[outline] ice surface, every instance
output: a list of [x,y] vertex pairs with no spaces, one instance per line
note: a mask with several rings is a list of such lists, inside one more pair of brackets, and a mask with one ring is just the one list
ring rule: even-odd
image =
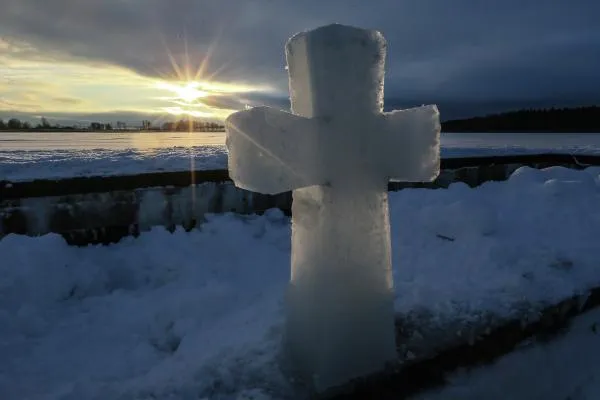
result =
[[19,181],[28,181],[36,179],[55,179],[84,176],[99,176],[132,175],[151,172],[205,170],[226,168],[227,162],[227,154],[224,146],[198,146],[196,147],[168,147],[146,150],[129,149],[125,150],[106,149],[82,150],[5,150],[0,146],[0,180]]
[[397,110],[384,114],[384,127],[381,131],[381,148],[379,153],[389,180],[396,181],[420,181],[425,182],[434,180],[438,176],[440,168],[440,143],[439,136],[440,130],[439,113],[436,105],[402,110]]
[[[286,43],[286,55],[289,77],[289,88],[293,113],[307,117],[318,117],[336,120],[340,118],[350,119],[354,122],[367,115],[376,115],[383,111],[384,66],[386,53],[386,43],[380,32],[333,24],[295,35]],[[345,138],[351,138],[351,133]]]
[[[9,235],[0,241],[0,395],[1,400],[210,399],[291,399],[308,397],[283,374],[278,362],[284,322],[284,289],[290,275],[290,220],[273,209],[264,216],[241,217],[228,214],[210,217],[200,230],[168,232],[161,228],[110,246],[69,247],[57,234],[34,237]],[[395,311],[403,318],[416,313],[427,317],[417,321],[420,327],[439,326],[446,336],[454,333],[444,330],[446,322],[476,323],[484,313],[504,318],[529,312],[600,285],[598,266],[600,258],[600,167],[577,171],[561,168],[538,169],[520,168],[508,182],[489,182],[473,190],[462,184],[452,184],[448,190],[408,189],[389,195],[394,261]],[[523,380],[545,377],[567,389],[598,378],[598,366],[589,358],[597,354],[588,341],[588,355],[579,350],[551,356],[547,369],[541,352],[537,364],[512,364],[490,371],[488,377],[473,379],[474,398],[490,398],[502,389],[509,400],[535,386],[523,387]],[[513,367],[524,374],[513,382],[505,376]],[[439,239],[438,233],[454,240]]]
[[383,96],[385,40],[379,32],[338,25],[330,25],[293,36],[286,45],[292,112],[298,116],[267,108],[241,111],[229,117],[226,124],[230,174],[237,186],[265,193],[276,193],[293,189],[291,279],[288,296],[286,340],[291,357],[298,371],[320,391],[343,384],[354,378],[378,372],[396,359],[387,185],[390,177],[413,181],[431,181],[439,174],[439,115],[435,106],[400,112],[383,114]]
[[[68,148],[44,149],[47,145],[43,138],[36,139],[37,148],[25,151],[17,142],[12,149],[0,144],[0,180],[19,181],[27,181],[35,179],[55,179],[82,176],[111,176],[163,171],[183,171],[227,168],[227,152],[224,145],[165,147],[142,151],[135,149],[122,150],[103,147],[103,143],[94,144],[97,150],[81,149],[75,150]],[[600,134],[570,134],[518,133],[514,134],[476,133],[461,134],[460,133],[441,134],[441,156],[445,158],[460,157],[553,153],[600,155]],[[52,132],[52,137],[61,136],[60,132]],[[72,135],[68,140],[78,140]],[[0,142],[4,133],[0,132]]]
[[318,144],[316,126],[314,121],[267,107],[257,107],[247,111],[231,115],[226,122],[229,175],[238,187],[265,194],[274,194],[299,188],[324,183],[321,176],[320,166],[310,161],[314,159],[315,148]]

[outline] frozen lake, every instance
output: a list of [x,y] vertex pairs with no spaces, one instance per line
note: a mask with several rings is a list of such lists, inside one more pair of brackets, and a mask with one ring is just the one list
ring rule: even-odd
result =
[[[224,144],[226,135],[221,132],[101,132],[0,132],[0,180],[19,181],[38,179],[54,179],[79,176],[104,175],[128,175],[146,172],[221,169],[227,168],[227,152]],[[441,140],[442,147],[441,152],[442,157],[453,157],[537,153],[600,154],[600,133],[572,134],[528,133],[442,133]]]
[[129,149],[146,150],[156,148],[225,145],[225,134],[221,132],[121,132],[108,132],[0,132],[0,151],[20,151],[39,150],[43,151],[54,150],[125,150]]
[[499,149],[504,148],[537,149],[553,151],[579,152],[583,151],[591,153],[600,154],[600,133],[574,133],[570,134],[560,133],[442,133],[441,138],[442,147],[447,148],[454,148],[483,149],[490,148]]
[[[0,151],[38,151],[61,150],[137,150],[144,151],[152,149],[175,147],[224,146],[225,142],[225,134],[221,132],[116,132],[0,132]],[[502,148],[522,148],[556,150],[565,149],[570,151],[574,149],[596,151],[600,151],[600,133],[569,134],[559,133],[442,133],[442,148],[467,148],[471,149]]]

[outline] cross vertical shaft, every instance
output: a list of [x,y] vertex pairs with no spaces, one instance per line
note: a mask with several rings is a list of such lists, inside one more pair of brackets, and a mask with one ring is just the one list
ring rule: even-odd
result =
[[[288,309],[286,334],[288,347],[298,366],[319,390],[342,384],[350,379],[382,370],[386,363],[396,360],[391,265],[391,250],[387,195],[387,177],[382,173],[377,175],[376,140],[368,140],[368,136],[383,105],[383,61],[385,57],[385,41],[379,33],[334,25],[307,34],[302,33],[290,39],[286,47],[293,114],[323,120],[326,131],[319,132],[319,137],[326,138],[317,149],[322,167],[327,169],[328,183],[294,190],[292,208],[292,244],[302,251],[293,251],[291,279],[287,302]],[[362,152],[374,157],[355,158]]]

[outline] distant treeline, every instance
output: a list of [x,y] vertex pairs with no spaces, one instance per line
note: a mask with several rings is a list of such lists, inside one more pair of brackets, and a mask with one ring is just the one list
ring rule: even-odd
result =
[[180,120],[176,122],[166,122],[161,125],[160,129],[164,131],[200,131],[204,132],[217,131],[225,131],[225,126],[214,122],[197,121],[189,120]]
[[[442,132],[565,132],[569,133],[588,132],[600,132],[600,106],[589,106],[588,107],[568,108],[527,109],[465,119],[453,120],[442,122]],[[224,126],[218,123],[205,121],[183,120],[171,122],[166,122],[159,126],[154,125],[149,121],[142,121],[141,126],[131,127],[124,123],[117,121],[114,127],[109,123],[92,122],[87,126],[69,126],[53,125],[45,118],[41,118],[40,123],[34,125],[26,121],[12,118],[7,121],[0,120],[0,130],[27,131],[54,131],[80,130],[101,131],[124,130],[165,131],[224,131]]]
[[0,119],[0,130],[27,130],[32,129],[32,125],[28,122],[27,121],[23,122],[16,118],[12,118],[5,122],[4,120]]
[[186,131],[217,132],[224,131],[224,125],[218,123],[206,121],[197,121],[189,119],[172,122],[166,122],[161,125],[153,125],[152,122],[147,120],[141,121],[141,125],[135,126],[129,126],[124,122],[117,121],[116,124],[97,122],[91,122],[85,126],[79,124],[70,126],[55,124],[51,124],[46,118],[42,117],[39,123],[33,124],[27,121],[22,121],[16,118],[11,118],[7,121],[0,119],[0,130],[19,131],[38,131],[42,132],[53,131],[92,131],[96,132],[101,131]]
[[600,107],[596,106],[588,106],[590,107],[535,109],[528,109],[465,119],[446,121],[442,123],[442,132],[570,132],[574,133],[583,132],[600,132]]

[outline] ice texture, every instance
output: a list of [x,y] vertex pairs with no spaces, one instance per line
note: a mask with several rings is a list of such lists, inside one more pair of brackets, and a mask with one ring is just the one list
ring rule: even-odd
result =
[[397,357],[394,332],[393,291],[387,185],[389,178],[408,181],[431,181],[439,172],[439,116],[436,106],[383,114],[383,90],[386,43],[380,32],[335,24],[297,34],[286,45],[292,111],[295,115],[267,108],[250,109],[233,114],[226,122],[230,174],[237,186],[272,194],[293,189],[291,280],[287,296],[286,344],[297,371],[320,392],[343,384],[354,378],[380,372]]
[[306,165],[306,161],[314,157],[311,153],[314,149],[317,138],[314,121],[288,113],[266,107],[256,107],[245,112],[232,114],[226,121],[228,132],[226,142],[228,150],[228,160],[230,176],[237,186],[244,189],[267,194],[274,194],[299,188],[323,183],[318,174],[316,165]]

